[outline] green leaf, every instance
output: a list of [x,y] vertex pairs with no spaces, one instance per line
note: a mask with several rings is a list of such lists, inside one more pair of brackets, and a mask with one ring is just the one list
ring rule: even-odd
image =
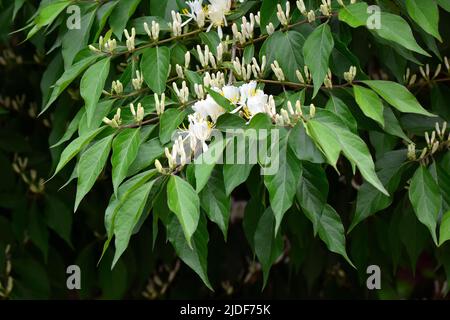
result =
[[325,159],[320,151],[316,146],[310,137],[307,135],[306,130],[302,122],[299,121],[291,130],[288,142],[291,149],[299,160],[303,160],[308,161],[314,163],[324,163]]
[[152,165],[153,165],[154,161],[158,158],[164,154],[164,149],[158,139],[155,138],[151,140],[141,144],[136,158],[129,168],[128,171],[127,176],[131,176],[144,169]]
[[375,167],[370,153],[368,148],[362,139],[357,135],[351,132],[342,122],[339,118],[329,111],[323,110],[318,110],[316,116],[307,123],[308,133],[323,151],[331,165],[335,166],[341,150],[350,161],[356,165],[365,179],[383,193],[389,195],[380,181],[375,172]]
[[343,256],[352,267],[355,267],[347,255],[346,251],[345,238],[345,231],[340,218],[338,214],[330,205],[326,204],[323,211],[322,215],[320,219],[320,224],[318,229],[318,233],[320,238],[327,246],[329,250],[342,256]]
[[142,57],[141,66],[143,77],[145,81],[152,91],[158,94],[162,94],[165,90],[168,77],[170,62],[170,49],[167,47],[154,47],[148,49],[144,52]]
[[142,214],[150,192],[154,184],[155,180],[152,180],[134,190],[124,201],[114,220],[114,225],[115,247],[116,249],[112,265],[112,269],[122,254],[126,249],[134,229],[138,222]]
[[74,140],[66,147],[62,153],[58,164],[54,173],[50,179],[54,177],[71,159],[77,155],[80,150],[84,147],[101,132],[107,127],[105,126],[89,132],[79,137]]
[[[393,198],[387,196],[365,181],[358,191],[355,212],[352,222],[349,228],[348,232],[352,231],[355,226],[370,216],[388,207],[392,203]],[[403,149],[386,153],[383,157],[378,160],[376,165],[378,169],[377,174],[385,187],[390,193],[394,193],[398,187],[402,174],[412,165],[407,162],[406,153]]]
[[379,123],[384,128],[383,106],[383,102],[376,93],[369,89],[360,86],[354,85],[353,88],[356,102],[366,116],[374,120]]
[[323,83],[329,67],[329,59],[334,46],[334,42],[329,25],[326,22],[315,29],[308,37],[305,42],[303,49],[303,54],[305,59],[305,63],[311,71],[314,85],[314,90],[313,97],[315,97]]
[[163,145],[170,141],[174,132],[177,128],[183,121],[186,115],[186,112],[173,108],[167,110],[162,114],[160,119],[159,138]]
[[415,173],[411,181],[409,191],[409,197],[418,220],[428,228],[436,245],[438,244],[436,232],[438,218],[441,207],[441,201],[439,187],[425,166],[420,166]]
[[[420,47],[415,40],[411,29],[407,22],[400,16],[384,12],[380,12],[380,28],[375,28],[370,30],[382,38],[404,47],[410,50],[426,56],[430,55]],[[339,19],[345,22],[354,28],[362,26],[367,26],[367,24],[372,17],[369,15],[367,2],[360,2],[346,6],[340,9],[339,14]]]
[[119,1],[117,6],[114,9],[110,17],[109,22],[112,30],[120,42],[121,38],[122,40],[123,31],[126,27],[128,21],[133,14],[136,10],[141,0],[128,0],[124,1]]
[[85,106],[88,126],[90,126],[92,120],[96,111],[96,105],[101,97],[102,93],[110,68],[110,58],[106,58],[99,61],[90,67],[84,74],[81,80],[80,87],[80,94],[85,102]]
[[279,21],[276,14],[277,12],[277,4],[281,2],[280,0],[263,0],[261,6],[260,13],[261,11],[260,18],[261,31],[263,34],[267,34],[266,26],[267,26],[271,21],[275,28],[279,25]]
[[39,115],[43,114],[50,106],[76,77],[82,73],[86,68],[100,57],[97,55],[93,55],[85,58],[72,65],[68,70],[66,70],[63,74],[56,82],[49,100],[45,106],[42,110]]
[[410,0],[406,2],[406,6],[409,16],[424,30],[442,42],[442,39],[439,33],[439,10],[437,4],[434,0]]
[[226,241],[227,237],[228,225],[230,220],[231,198],[226,193],[222,174],[220,170],[215,170],[211,176],[208,182],[201,192],[200,195],[200,204],[207,214],[210,220],[217,224],[222,232]]
[[102,121],[104,117],[107,117],[113,106],[116,100],[112,99],[109,99],[100,101],[96,104],[95,111],[91,120],[90,124],[88,124],[86,112],[84,112],[79,124],[78,131],[79,134],[82,135],[86,132],[92,131],[102,125],[103,121]]
[[110,199],[108,206],[105,212],[104,222],[107,233],[107,239],[103,246],[102,258],[105,253],[114,234],[114,230],[115,218],[117,214],[120,210],[122,206],[125,202],[134,192],[137,189],[150,180],[157,172],[155,169],[153,169],[139,174],[131,178],[126,181],[119,187],[118,191],[117,196],[113,194]]
[[421,114],[427,116],[433,117],[435,116],[423,108],[412,93],[408,91],[408,89],[402,85],[395,82],[390,81],[376,80],[369,80],[365,81],[360,81],[367,85],[378,94],[391,105],[398,110],[405,113],[410,113]]
[[[260,50],[259,56],[261,61],[263,55],[267,60],[266,65],[270,65],[275,59],[277,61],[284,72],[286,77],[289,81],[298,82],[298,79],[296,75],[296,70],[303,70],[304,60],[302,50],[305,40],[304,36],[299,31],[291,30],[286,32],[278,31],[274,32],[263,44]],[[269,72],[270,68],[266,68],[265,74]]]
[[340,8],[339,13],[339,20],[344,22],[351,26],[351,27],[356,28],[361,26],[365,26],[367,22],[369,17],[368,10],[368,6],[366,2],[361,2],[349,5]]
[[114,192],[117,196],[117,191],[119,186],[126,176],[129,168],[136,158],[139,149],[140,141],[140,132],[139,128],[134,129],[128,128],[122,131],[117,135],[112,144],[112,155],[111,159],[112,169],[112,177]]
[[333,95],[331,95],[325,107],[325,109],[330,111],[339,117],[346,125],[352,132],[357,133],[358,128],[357,126],[357,122],[352,113],[346,104],[339,98]]
[[[231,138],[227,146],[226,153],[226,160],[223,166],[223,171],[224,183],[227,196],[229,196],[234,189],[241,184],[246,181],[254,165],[250,159],[249,150],[255,150],[257,141],[250,136],[246,137],[245,132],[241,134],[235,133],[236,138]],[[232,163],[228,163],[228,150],[233,150],[233,159]]]
[[390,107],[385,107],[384,110],[383,114],[385,123],[384,131],[390,134],[391,135],[396,136],[410,143],[412,143],[411,139],[405,134],[396,116]]
[[172,10],[179,11],[178,9],[177,0],[160,0],[156,1],[150,1],[150,13],[155,16],[158,16],[165,19],[167,21],[169,21],[171,17],[171,12]]
[[58,16],[71,2],[70,0],[64,1],[56,1],[48,2],[47,4],[43,3],[44,6],[40,7],[37,15],[34,21],[35,26],[31,29],[27,36],[27,40],[29,39],[43,27],[51,24]]
[[64,134],[58,141],[58,142],[51,146],[50,148],[54,148],[58,146],[71,139],[71,138],[76,131],[77,131],[79,123],[85,112],[84,109],[80,109],[75,116],[71,121],[68,126]]
[[302,176],[296,192],[296,198],[306,216],[313,224],[314,235],[316,235],[319,229],[321,216],[327,201],[329,187],[328,184],[328,180],[324,170],[320,165],[310,163],[306,161],[302,164],[303,167]]
[[187,242],[183,233],[183,229],[178,220],[172,216],[170,223],[167,227],[168,238],[174,247],[178,257],[197,273],[207,287],[211,290],[213,290],[208,278],[207,271],[207,266],[208,244],[209,238],[206,220],[202,214],[199,220],[198,227],[192,238],[191,245]]
[[[278,169],[274,175],[264,175],[264,183],[269,193],[270,204],[275,216],[276,223],[275,226],[275,232],[277,233],[285,212],[292,206],[302,172],[302,165],[288,145],[289,134],[281,131],[279,145]],[[272,158],[278,155],[271,154]]]
[[215,141],[208,146],[208,150],[197,157],[194,162],[195,166],[196,190],[198,193],[204,188],[208,181],[215,166],[219,161],[222,162],[223,156],[222,156],[224,148],[226,147],[227,141],[223,141],[222,137],[217,137]]
[[258,221],[254,236],[255,252],[261,264],[263,271],[263,290],[266,285],[270,270],[272,265],[282,253],[283,247],[283,242],[280,234],[274,238],[275,223],[274,214],[269,206]]
[[449,211],[443,215],[442,220],[440,226],[439,245],[441,245],[448,240],[450,240],[450,211]]
[[448,12],[450,12],[450,2],[449,2],[446,0],[437,0],[437,2],[442,8]]
[[78,180],[75,203],[75,207],[74,211],[76,211],[80,202],[93,186],[97,178],[104,168],[111,148],[111,142],[115,135],[112,134],[96,142],[85,151],[81,156],[77,167],[78,175]]
[[81,10],[80,29],[73,28],[67,30],[62,39],[62,55],[64,59],[64,70],[68,69],[72,64],[74,59],[78,52],[85,48],[88,44],[91,27],[95,19],[97,9],[93,3],[89,3],[84,5]]
[[200,215],[199,206],[200,208],[200,203],[198,195],[189,183],[177,176],[171,176],[167,186],[167,190],[168,206],[172,212],[174,212],[178,219],[182,227],[186,239],[189,246],[192,248],[191,238],[197,228]]
[[213,99],[217,104],[223,108],[228,111],[231,111],[236,108],[235,107],[232,103],[218,92],[210,88],[206,87],[205,88],[205,89],[207,92]]

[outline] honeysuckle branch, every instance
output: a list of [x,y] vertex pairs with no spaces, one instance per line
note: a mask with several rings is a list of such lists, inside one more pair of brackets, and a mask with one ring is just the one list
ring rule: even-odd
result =
[[[286,81],[282,81],[266,79],[257,79],[257,81],[262,83],[279,85],[286,86],[294,88],[314,88],[314,85],[310,84],[305,84],[293,82]],[[334,88],[343,88],[348,87],[352,85],[351,83],[344,83],[346,84],[335,85],[334,84],[332,88],[329,88],[323,85],[322,84],[321,89],[331,90]],[[353,83],[357,83],[359,81],[353,81]]]
[[[256,38],[251,39],[247,41],[242,44],[236,44],[239,49],[242,49],[249,45],[256,43],[257,43],[264,40],[270,36],[269,34],[264,34]],[[298,21],[296,22],[280,28],[279,30],[287,31],[293,28],[304,24],[309,23],[311,24],[308,19],[303,19],[305,20]],[[328,19],[328,20],[335,16],[337,16],[337,13],[333,13],[332,15],[328,16],[323,15],[319,16],[316,17],[316,20]],[[260,27],[263,28],[263,26]]]

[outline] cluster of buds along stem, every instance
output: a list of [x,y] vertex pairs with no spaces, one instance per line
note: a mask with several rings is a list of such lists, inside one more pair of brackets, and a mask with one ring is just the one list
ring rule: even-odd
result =
[[105,51],[110,53],[111,55],[117,47],[117,43],[116,39],[108,39],[105,43],[103,36],[100,36],[99,39],[99,48],[94,47],[93,45],[89,45],[89,49],[94,52],[99,53]]
[[430,65],[428,64],[426,64],[424,69],[421,65],[419,68],[420,73],[425,81],[428,82],[431,80],[433,80],[438,77],[438,76],[441,72],[442,68],[442,66],[443,65],[439,64],[438,65],[433,75],[434,76],[431,76]]
[[144,80],[143,76],[137,69],[136,71],[136,78],[133,78],[132,81],[132,85],[135,90],[141,90]]
[[276,104],[274,99],[272,95],[269,95],[267,104],[265,104],[264,108],[265,112],[275,120],[277,116],[276,108]]
[[171,12],[172,20],[173,21],[169,23],[169,28],[171,29],[172,33],[173,36],[178,37],[182,35],[182,20],[181,15],[173,10]]
[[331,0],[322,0],[322,4],[320,5],[320,9],[321,13],[325,16],[330,16],[332,15]]
[[328,71],[324,80],[324,85],[327,89],[331,89],[333,88],[332,79],[332,74],[330,69],[328,69]]
[[416,83],[417,77],[417,75],[415,74],[411,74],[411,72],[410,68],[407,68],[404,77],[404,83],[408,86],[412,86]]
[[303,113],[300,100],[296,100],[295,105],[293,106],[291,101],[287,101],[287,110],[283,108],[280,111],[280,116],[276,118],[276,122],[277,124],[286,125],[295,125],[299,119],[303,118]]
[[194,86],[194,90],[197,97],[197,98],[201,100],[205,98],[205,92],[202,84],[199,84],[195,83]]
[[315,21],[316,20],[316,16],[314,11],[312,10],[310,10],[307,14],[307,18],[309,23],[311,23]]
[[173,82],[173,89],[177,96],[179,100],[183,105],[187,103],[189,100],[189,90],[186,84],[186,81],[183,81],[182,84],[181,88],[178,88],[176,82]]
[[204,68],[208,67],[210,60],[211,57],[213,57],[209,49],[208,45],[205,45],[204,51],[203,52],[199,44],[197,47],[196,47],[199,60],[202,67]]
[[254,56],[252,59],[252,71],[255,78],[263,77],[264,71],[265,71],[266,61],[266,57],[267,56],[263,55],[261,63],[261,65],[258,64],[258,62]]
[[285,76],[283,71],[279,65],[278,61],[277,60],[273,60],[275,61],[271,64],[271,67],[278,81],[285,81]]
[[272,22],[271,22],[266,26],[266,30],[268,35],[272,35],[275,31],[275,28]]
[[126,45],[129,52],[131,52],[135,50],[135,43],[136,31],[134,27],[131,30],[131,36],[126,28],[124,31],[124,34],[126,38]]
[[232,30],[234,39],[238,41],[239,43],[244,44],[247,39],[252,39],[254,35],[254,28],[257,23],[259,25],[260,18],[259,15],[259,11],[257,16],[256,16],[252,13],[250,14],[249,19],[249,20],[244,16],[242,17],[241,30],[241,31],[238,30],[238,26],[235,22],[232,26]]
[[114,115],[113,119],[110,119],[106,117],[103,118],[103,122],[113,128],[119,128],[121,124],[122,120],[121,119],[121,110],[122,109],[118,108],[115,115]]
[[10,249],[12,247],[8,244],[5,249],[4,253],[5,261],[4,273],[6,281],[5,286],[0,280],[0,298],[8,298],[10,295],[13,289],[14,285],[14,281],[11,275],[11,273],[12,267]]
[[138,103],[137,109],[136,110],[133,103],[131,103],[130,106],[130,110],[136,123],[140,124],[142,121],[144,117],[144,108],[143,108],[141,103]]
[[175,165],[179,165],[183,166],[187,163],[187,159],[186,152],[184,146],[184,141],[181,135],[179,135],[177,139],[176,139],[172,148],[171,156],[173,161]]
[[307,14],[306,6],[305,5],[303,0],[297,0],[296,3],[296,5],[298,9],[301,13],[302,15],[306,16]]
[[357,71],[356,66],[351,66],[348,72],[344,72],[344,78],[348,83],[352,83],[356,76]]
[[41,194],[45,191],[44,183],[45,183],[43,178],[38,178],[37,171],[33,169],[27,171],[28,158],[23,159],[15,155],[13,164],[12,165],[13,170],[17,173],[28,186],[30,191],[35,194]]
[[305,64],[304,69],[304,77],[303,74],[298,70],[296,70],[296,75],[301,84],[310,84],[312,81],[311,73],[310,73],[309,69]]
[[147,34],[152,40],[157,41],[159,38],[160,28],[160,24],[153,20],[151,24],[151,30],[149,27],[147,23],[145,21],[144,24],[144,29]]
[[245,59],[243,59],[242,64],[237,56],[233,62],[233,64],[234,70],[238,77],[246,81],[250,80],[252,73],[252,69],[251,64],[247,64],[245,63]]
[[285,6],[286,10],[284,12],[282,6],[279,4],[277,4],[277,17],[281,24],[286,27],[287,26],[289,25],[290,17],[290,3],[291,2],[287,1]]
[[123,84],[119,81],[121,80],[115,80],[117,81],[113,81],[112,84],[111,88],[112,94],[116,94],[119,95],[123,93]]
[[447,122],[444,122],[441,127],[439,123],[435,123],[435,129],[431,133],[425,132],[426,147],[424,147],[419,157],[416,157],[415,147],[411,143],[408,147],[408,160],[416,160],[428,162],[429,157],[436,153],[440,149],[446,148],[450,148],[450,134],[446,137],[447,126]]
[[155,94],[154,92],[155,108],[156,112],[158,116],[159,116],[164,113],[165,107],[165,93],[162,93],[161,98],[161,100],[156,92]]
[[178,78],[183,79],[185,78],[184,74],[183,69],[179,64],[176,64],[176,71]]
[[203,86],[206,88],[212,87],[216,87],[220,88],[224,86],[225,84],[225,76],[223,72],[219,71],[216,73],[211,74],[208,72],[206,72],[203,78]]

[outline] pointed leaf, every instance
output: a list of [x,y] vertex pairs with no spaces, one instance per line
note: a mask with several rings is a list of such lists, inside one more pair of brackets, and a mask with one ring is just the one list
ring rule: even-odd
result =
[[93,117],[96,110],[96,106],[102,94],[103,89],[105,85],[106,79],[109,73],[110,67],[110,58],[106,58],[99,61],[90,67],[84,74],[81,80],[80,87],[80,94],[85,102],[85,106],[88,126],[90,126]]
[[167,186],[167,190],[168,206],[172,212],[174,212],[178,219],[182,227],[186,239],[189,246],[192,247],[191,238],[197,228],[200,215],[199,209],[200,203],[198,195],[189,183],[177,176],[171,176]]
[[78,180],[75,203],[75,207],[74,211],[76,211],[80,202],[93,186],[99,175],[104,169],[111,147],[111,142],[115,135],[110,135],[96,142],[85,151],[80,157],[77,168],[78,172]]
[[140,132],[139,128],[134,129],[132,128],[125,129],[117,135],[112,144],[112,150],[113,150],[111,159],[112,169],[112,178],[114,190],[114,193],[117,194],[117,190],[119,186],[126,176],[129,168],[134,161],[138,153],[140,142]]

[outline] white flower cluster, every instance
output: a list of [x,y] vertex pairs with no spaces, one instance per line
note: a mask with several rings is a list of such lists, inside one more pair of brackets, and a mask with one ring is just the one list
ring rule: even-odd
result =
[[[171,150],[166,147],[165,154],[171,171],[175,169],[179,165],[183,166],[199,153],[208,151],[207,141],[211,138],[213,128],[217,120],[226,110],[216,102],[212,96],[208,94],[205,99],[198,100],[192,107],[194,113],[188,116],[189,126],[178,135]],[[275,101],[273,95],[268,95],[262,90],[257,88],[257,81],[251,81],[240,86],[227,85],[220,87],[211,87],[211,89],[218,93],[229,101],[235,108],[230,113],[237,113],[248,120],[258,113],[264,113],[268,114],[276,125],[282,126],[295,124],[303,115],[300,100],[295,101],[295,108],[289,100],[287,103],[287,109],[280,108],[280,113],[277,113]],[[166,173],[159,160],[155,160],[155,165],[159,172]],[[309,116],[314,118],[315,112],[315,108],[312,104],[309,109]],[[200,83],[195,88],[203,88]],[[154,99],[158,100],[156,94]]]
[[[189,6],[189,10],[186,10],[182,13],[189,18],[182,24],[180,22],[180,33],[181,31],[181,26],[186,24],[192,20],[194,20],[201,29],[205,24],[206,18],[210,23],[207,30],[209,32],[212,27],[217,27],[219,36],[221,38],[223,37],[222,26],[227,26],[226,15],[230,13],[231,7],[231,0],[209,0],[210,4],[203,6],[203,0],[193,0],[185,2]],[[177,19],[177,24],[179,21]]]

